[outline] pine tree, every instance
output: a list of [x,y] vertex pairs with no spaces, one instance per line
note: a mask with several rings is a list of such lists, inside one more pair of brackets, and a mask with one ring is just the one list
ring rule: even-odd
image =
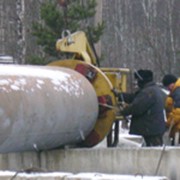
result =
[[55,46],[57,39],[59,39],[63,30],[68,29],[72,33],[79,30],[84,31],[91,43],[95,43],[99,41],[100,37],[103,33],[105,27],[104,22],[100,23],[95,26],[93,24],[93,17],[95,16],[96,10],[95,10],[97,5],[95,0],[59,0],[56,2],[50,0],[47,2],[42,4],[40,11],[40,16],[42,20],[39,22],[33,24],[32,28],[33,34],[37,40],[37,44],[42,47],[44,53],[44,57],[32,57],[28,63],[33,64],[46,64],[49,60],[52,61],[56,59],[60,59],[63,55],[56,51]]

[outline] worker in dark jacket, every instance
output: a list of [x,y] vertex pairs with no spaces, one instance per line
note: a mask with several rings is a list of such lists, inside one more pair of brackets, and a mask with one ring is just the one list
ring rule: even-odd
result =
[[130,134],[134,134],[143,136],[144,140],[145,140],[146,146],[161,146],[163,143],[163,135],[165,131],[165,125],[164,106],[164,102],[161,89],[153,82],[153,75],[152,71],[148,70],[139,70],[134,73],[135,78],[137,81],[139,89],[138,90],[135,94],[127,95],[129,94],[123,94],[125,102],[131,103],[121,111],[121,115],[127,116],[132,115],[131,121],[130,124]]

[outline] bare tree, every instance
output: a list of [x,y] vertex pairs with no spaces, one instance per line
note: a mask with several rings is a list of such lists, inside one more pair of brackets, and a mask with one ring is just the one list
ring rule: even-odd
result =
[[106,19],[108,26],[106,32],[102,41],[103,41],[102,50],[105,55],[106,59],[104,62],[105,66],[113,65],[123,67],[128,67],[133,70],[133,69],[144,68],[148,68],[154,71],[159,81],[165,73],[173,73],[178,75],[179,71],[179,65],[178,67],[179,58],[180,40],[179,42],[180,30],[179,26],[180,22],[180,12],[179,14],[180,0],[120,0],[118,1],[105,1],[104,6],[104,16],[102,16]]

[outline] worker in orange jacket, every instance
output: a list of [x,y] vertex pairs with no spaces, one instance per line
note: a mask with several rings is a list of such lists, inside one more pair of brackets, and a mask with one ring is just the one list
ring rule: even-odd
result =
[[180,77],[179,79],[175,76],[171,74],[168,74],[164,76],[162,82],[165,87],[170,91],[170,93],[167,97],[165,105],[167,117],[167,127],[169,128],[170,132],[170,136],[172,139],[172,145],[175,145],[180,144]]

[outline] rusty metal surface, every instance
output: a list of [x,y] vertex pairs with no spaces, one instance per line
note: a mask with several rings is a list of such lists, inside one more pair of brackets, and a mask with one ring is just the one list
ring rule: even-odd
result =
[[67,144],[73,144],[82,141],[94,127],[98,114],[98,104],[96,94],[92,86],[85,77],[71,69],[55,67],[33,66],[7,65],[0,65],[0,152],[12,152],[21,151],[42,150],[55,148]]

